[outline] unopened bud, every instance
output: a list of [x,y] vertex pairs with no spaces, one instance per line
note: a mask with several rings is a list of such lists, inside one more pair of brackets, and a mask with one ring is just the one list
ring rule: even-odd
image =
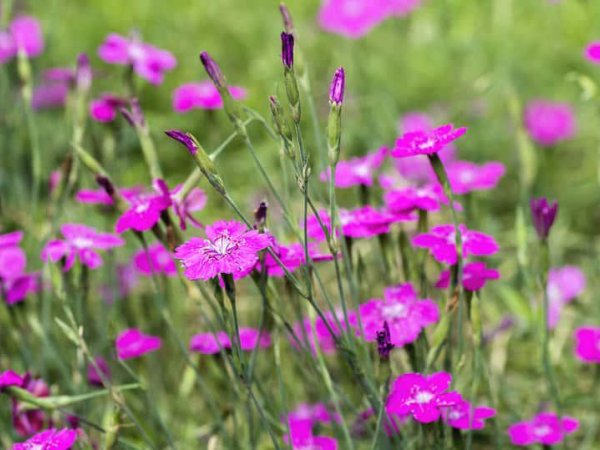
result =
[[75,77],[76,86],[79,91],[84,92],[88,92],[91,86],[92,80],[92,71],[90,61],[88,55],[84,53],[80,53],[77,59],[77,63]]
[[281,56],[284,67],[287,70],[291,70],[293,66],[294,60],[294,37],[291,33],[281,32],[282,51]]
[[286,5],[282,2],[281,4],[280,2],[279,10],[282,17],[283,22],[285,31],[290,34],[294,34],[294,24],[290,13],[289,10]]
[[145,125],[145,121],[142,109],[137,98],[130,99],[130,108],[121,107],[120,111],[129,124],[134,128],[143,128]]
[[338,68],[335,73],[330,86],[329,96],[330,100],[330,110],[328,122],[328,150],[329,164],[332,168],[337,164],[339,160],[341,141],[341,112],[343,100],[345,84],[345,74],[343,68]]
[[205,70],[212,81],[217,88],[226,86],[225,79],[221,70],[219,66],[209,54],[209,53],[205,51],[200,54],[200,59],[203,65]]

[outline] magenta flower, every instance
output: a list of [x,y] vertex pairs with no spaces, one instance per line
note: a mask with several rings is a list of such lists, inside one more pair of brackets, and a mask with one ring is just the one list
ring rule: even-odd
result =
[[136,252],[133,257],[133,262],[138,272],[146,276],[151,276],[154,274],[163,274],[167,276],[172,277],[177,275],[177,268],[171,254],[162,244],[158,242],[149,246],[147,251],[143,250],[143,249]]
[[161,337],[152,336],[143,334],[139,329],[133,328],[122,331],[117,337],[115,343],[117,354],[119,359],[124,360],[139,357],[143,355],[157,350],[161,348],[162,342]]
[[[284,245],[273,243],[272,249],[288,272],[293,272],[306,263],[304,244],[299,243],[295,243],[288,245]],[[285,276],[285,271],[277,261],[268,253],[265,254],[264,263],[266,267],[268,276],[277,277],[281,278]],[[333,256],[329,253],[324,253],[318,248],[317,243],[309,242],[308,247],[309,255],[313,262],[328,261],[333,260]],[[261,270],[259,264],[256,269]]]
[[[11,410],[13,427],[16,433],[21,436],[29,436],[42,430],[48,422],[48,418],[44,411],[40,409],[29,409],[30,405],[19,402],[13,398],[11,401]],[[50,391],[46,383],[41,379],[33,379],[30,374],[26,373],[23,378],[23,382],[19,387],[26,390],[34,396],[42,398],[50,396]]]
[[111,32],[107,37],[98,50],[98,54],[102,60],[110,64],[127,65],[132,66],[134,71],[141,77],[153,84],[162,84],[164,77],[164,73],[175,68],[176,64],[176,59],[170,52],[163,50],[142,42],[136,37],[127,38]]
[[[457,264],[457,255],[455,243],[455,229],[454,225],[439,225],[431,228],[429,232],[416,235],[412,240],[412,245],[416,247],[427,248],[435,259],[439,262],[451,265]],[[485,256],[494,254],[500,249],[493,237],[477,231],[469,230],[464,225],[460,225],[460,230],[462,238],[463,252],[463,257],[474,256]]]
[[424,328],[438,321],[440,315],[439,310],[435,302],[429,299],[419,299],[411,283],[407,283],[384,289],[384,299],[373,299],[359,306],[359,312],[366,341],[377,342],[378,334],[385,321],[389,325],[390,339],[391,344],[400,347],[415,341]]
[[157,192],[162,192],[165,197],[170,198],[173,210],[179,219],[179,225],[182,230],[186,230],[188,220],[194,227],[201,228],[204,226],[191,214],[201,210],[206,206],[207,197],[205,192],[199,188],[195,187],[190,190],[185,197],[182,197],[183,191],[182,192],[183,185],[177,185],[171,191],[163,180],[155,180],[154,187]]
[[485,424],[485,419],[491,418],[496,415],[496,410],[486,406],[480,406],[474,407],[470,402],[463,400],[442,410],[442,418],[445,423],[454,428],[465,430],[480,430],[484,428]]
[[337,441],[333,438],[325,436],[314,436],[312,428],[312,422],[304,420],[297,421],[289,421],[289,433],[284,436],[284,441],[294,450],[338,450]]
[[407,132],[396,141],[395,146],[391,153],[392,157],[400,158],[418,155],[427,155],[437,153],[447,145],[460,137],[466,133],[467,129],[463,128],[454,129],[453,124],[447,124],[429,131],[419,131]]
[[[360,185],[367,186],[372,186],[373,182],[374,173],[383,163],[388,152],[387,148],[383,147],[378,150],[362,157],[358,157],[345,161],[341,161],[336,165],[335,182],[335,186],[339,188],[347,188]],[[320,174],[321,181],[329,181],[331,172],[330,168]]]
[[[179,113],[183,113],[195,109],[214,110],[223,108],[223,101],[218,91],[212,82],[208,80],[204,80],[196,83],[187,83],[182,85],[175,89],[173,93],[172,105],[174,110]],[[234,99],[239,100],[243,100],[246,96],[246,90],[240,87],[234,86],[229,86],[228,89]]]
[[102,356],[98,356],[93,359],[97,368],[91,363],[88,363],[87,370],[87,378],[90,385],[101,387],[105,386],[102,379],[111,380],[111,374],[110,369],[106,360]]
[[[315,354],[317,344],[324,353],[331,353],[335,351],[336,347],[335,338],[330,334],[329,327],[333,332],[335,336],[340,336],[343,332],[338,326],[333,314],[329,310],[323,313],[328,324],[320,317],[317,317],[314,322],[314,328],[311,319],[306,318],[300,323],[294,323],[293,328],[295,336],[301,341],[307,341],[313,354]],[[357,333],[358,325],[356,312],[352,311],[348,311],[348,322],[352,332]],[[334,313],[343,330],[347,330],[344,317],[342,310],[338,310]],[[291,345],[297,348],[299,343],[293,338],[291,338]]]
[[495,188],[499,181],[505,173],[505,166],[499,162],[492,162],[486,163],[480,166],[474,163],[466,161],[454,161],[445,166],[447,171],[452,191],[457,194],[466,194],[473,191],[488,190]]
[[200,279],[207,280],[221,274],[238,274],[253,268],[258,260],[258,252],[268,247],[272,241],[266,234],[262,234],[255,230],[250,230],[244,225],[235,221],[219,221],[205,228],[207,239],[193,238],[181,245],[175,249],[175,258],[181,260],[185,269],[184,273],[186,277],[192,280]]
[[22,301],[29,295],[40,291],[40,273],[24,273],[13,278],[3,279],[1,284],[3,284],[2,288],[4,291],[4,296],[5,300],[8,305],[14,304]]
[[600,41],[594,41],[589,43],[585,50],[584,54],[586,58],[589,61],[595,64],[600,64]]
[[555,221],[558,210],[558,205],[556,201],[550,202],[545,198],[540,198],[536,199],[532,198],[530,202],[530,207],[534,226],[540,240],[544,240],[548,238],[551,229]]
[[122,233],[129,230],[133,230],[141,232],[149,230],[157,224],[161,217],[161,213],[167,209],[172,203],[170,196],[164,192],[156,194],[142,194],[129,198],[130,208],[120,216],[115,225],[115,232]]
[[24,377],[11,370],[8,370],[0,373],[0,392],[4,388],[11,386],[15,386],[19,387],[24,384]]
[[334,422],[339,422],[341,419],[337,413],[332,411],[323,403],[307,404],[309,403],[300,403],[281,420],[284,422],[295,422],[304,421],[308,422],[312,425],[319,423],[328,424]]
[[[477,291],[483,288],[488,280],[495,280],[500,278],[499,270],[487,268],[485,262],[470,262],[464,266],[462,283],[464,288],[469,291]],[[450,284],[450,270],[445,270],[441,272],[439,279],[434,286],[438,289],[447,289]]]
[[542,146],[552,146],[564,140],[570,139],[575,133],[576,129],[576,125],[575,116],[569,104],[544,100],[535,100],[528,103],[525,110],[524,117],[525,126],[532,139]]
[[90,227],[80,224],[65,224],[61,226],[61,232],[64,238],[63,240],[57,239],[49,241],[41,252],[41,259],[45,262],[50,261],[57,262],[65,258],[63,271],[69,271],[78,257],[80,263],[92,269],[94,269],[102,265],[103,261],[97,250],[106,250],[124,245],[124,241],[119,237],[109,233],[101,233]]
[[[103,189],[94,190],[90,189],[81,189],[76,193],[75,198],[77,202],[85,204],[106,205],[112,205],[113,203],[112,197]],[[126,200],[130,200],[141,195],[144,190],[142,186],[134,186],[129,188],[123,188],[119,190],[119,194]]]
[[262,333],[257,329],[246,327],[240,327],[239,332],[239,336],[241,348],[244,351],[252,351],[258,345],[259,348],[267,348],[271,346],[271,338],[268,333],[263,331]]
[[14,443],[11,450],[70,450],[76,441],[78,436],[77,430],[67,429],[58,430],[51,428],[35,435],[26,441],[21,443]]
[[573,266],[564,266],[551,269],[548,276],[547,292],[549,305],[548,316],[548,324],[551,329],[557,325],[563,307],[584,292],[586,285],[586,279],[584,273],[579,267]]
[[48,109],[52,108],[63,107],[66,103],[69,91],[69,86],[67,83],[59,82],[42,82],[34,88],[31,103],[32,109],[37,110]]
[[39,22],[35,18],[28,16],[23,16],[15,19],[10,23],[8,30],[0,31],[0,63],[3,63],[15,57],[19,51],[23,52],[29,58],[38,56],[42,53],[44,46],[43,36]]
[[422,0],[389,0],[389,13],[395,16],[399,17],[406,16],[421,5]]
[[23,236],[22,232],[19,231],[0,235],[0,295],[5,299],[6,303],[10,305],[24,300],[26,296],[39,290],[39,274],[35,273],[25,273],[26,263],[26,256],[23,250],[18,246]]
[[330,84],[329,93],[329,101],[331,105],[342,105],[344,99],[346,80],[345,72],[343,67],[336,68],[336,70]]
[[108,94],[104,93],[99,98],[91,100],[89,108],[92,119],[98,122],[112,122],[117,116],[120,109],[126,107],[128,103],[125,99],[116,96],[112,94]]
[[459,403],[462,399],[459,393],[453,391],[447,392],[452,381],[452,376],[446,372],[439,372],[427,376],[417,373],[408,373],[400,376],[394,381],[391,392],[386,403],[386,409],[388,413],[402,416],[410,413],[414,419],[421,423],[428,423],[437,421],[440,417],[443,409]]
[[519,446],[526,446],[535,444],[550,445],[554,445],[562,442],[565,436],[574,432],[579,428],[579,421],[574,418],[566,416],[561,418],[552,412],[543,412],[536,415],[532,420],[519,422],[512,425],[507,430],[512,443]]
[[216,354],[223,350],[231,347],[231,342],[226,332],[220,331],[215,334],[213,333],[200,333],[193,336],[190,341],[190,350],[196,352],[204,354]]
[[592,364],[600,364],[600,327],[588,326],[584,326],[575,330],[574,337],[576,342],[575,349],[575,355],[581,362]]
[[443,190],[439,184],[432,184],[419,187],[408,187],[386,191],[384,194],[384,201],[388,209],[393,212],[409,212],[415,210],[422,210],[432,212],[438,211],[441,204],[448,204],[448,201],[443,192]]
[[368,33],[386,17],[387,13],[387,0],[372,0],[368,1],[358,0],[325,0],[320,8],[318,19],[319,25],[325,30],[348,38],[355,39],[362,37]]

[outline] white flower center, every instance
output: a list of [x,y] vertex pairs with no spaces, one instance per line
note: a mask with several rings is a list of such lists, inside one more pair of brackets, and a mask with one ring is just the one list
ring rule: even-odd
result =
[[137,205],[135,209],[135,212],[139,214],[146,212],[149,208],[149,203],[142,203],[138,205]]
[[416,403],[420,404],[424,404],[430,402],[434,397],[434,396],[431,392],[427,391],[420,391],[415,397],[415,399]]
[[463,417],[463,413],[461,411],[453,409],[453,410],[450,411],[448,415],[448,419],[453,420],[457,420]]
[[405,305],[398,303],[393,303],[395,304],[387,305],[383,306],[382,310],[382,314],[386,317],[390,319],[395,319],[405,317],[407,311]]
[[93,244],[93,240],[86,238],[82,237],[78,237],[73,240],[73,244],[76,248],[83,249],[91,247]]
[[220,255],[224,255],[228,254],[235,245],[230,239],[229,236],[223,235],[212,242],[212,248],[216,253]]
[[550,427],[546,425],[542,425],[540,426],[534,427],[533,434],[538,437],[543,437],[547,435],[552,431]]
[[355,174],[361,177],[368,177],[370,174],[371,170],[369,165],[364,163],[355,167]]
[[475,174],[471,171],[467,170],[460,173],[459,176],[460,181],[464,184],[466,184],[474,181],[475,177]]

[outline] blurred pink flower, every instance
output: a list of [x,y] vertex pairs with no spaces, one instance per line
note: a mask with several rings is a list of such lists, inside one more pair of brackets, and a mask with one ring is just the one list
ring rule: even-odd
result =
[[390,340],[393,345],[400,347],[415,341],[424,328],[438,321],[440,316],[439,309],[435,302],[429,299],[419,299],[411,283],[406,283],[384,289],[384,299],[373,299],[359,306],[359,312],[366,340],[372,342],[377,341],[377,332],[381,330],[386,320],[390,330]]
[[10,24],[7,30],[0,31],[0,63],[3,63],[13,58],[21,51],[29,58],[39,56],[43,50],[44,46],[43,36],[39,22],[34,17],[26,16],[21,16],[13,20]]
[[294,450],[304,450],[308,449],[313,450],[338,450],[337,441],[333,438],[325,436],[315,436],[312,429],[312,425],[311,421],[301,420],[289,422],[289,432],[284,437],[284,441]]
[[149,230],[159,222],[162,212],[172,205],[171,197],[163,193],[144,193],[133,197],[129,198],[130,208],[119,217],[115,225],[115,232],[122,233],[129,230],[133,230],[141,232]]
[[[299,243],[295,243],[288,245],[283,245],[275,243],[271,247],[288,272],[293,272],[306,263],[304,244]],[[269,253],[265,253],[264,263],[267,269],[267,275],[274,277],[285,277],[285,272],[276,260]],[[333,255],[322,253],[319,249],[316,243],[311,242],[307,245],[310,258],[315,262],[333,260]],[[260,265],[256,268],[260,271]]]
[[98,98],[92,100],[89,107],[90,115],[93,120],[100,122],[110,122],[115,120],[120,109],[126,107],[128,104],[127,100],[114,95],[105,93]]
[[[370,153],[362,157],[357,157],[345,161],[341,161],[337,164],[335,176],[335,186],[339,188],[347,188],[360,185],[367,186],[372,186],[375,171],[382,165],[388,152],[387,148],[383,147],[378,150]],[[331,169],[329,168],[320,175],[320,180],[325,182],[330,179]]]
[[0,373],[0,392],[4,388],[11,386],[15,386],[19,387],[24,384],[24,377],[11,370],[8,370]]
[[[41,431],[47,424],[48,418],[45,412],[40,409],[30,409],[28,404],[21,403],[13,398],[11,401],[11,407],[12,421],[15,432],[21,436],[28,436]],[[23,383],[19,387],[26,390],[34,396],[42,398],[50,396],[50,391],[46,383],[41,379],[33,379],[30,374],[26,373],[23,378]]]
[[581,361],[585,363],[600,364],[600,327],[585,326],[576,329],[574,335],[576,343],[575,348],[575,356]]
[[[75,198],[77,202],[85,204],[108,205],[113,205],[113,200],[104,189],[99,189],[95,190],[89,189],[81,189],[76,193]],[[145,189],[141,186],[134,186],[132,187],[119,189],[119,194],[127,200],[134,198],[142,194]]]
[[[451,265],[457,264],[457,255],[455,243],[455,229],[454,225],[439,225],[431,228],[429,232],[416,235],[412,240],[412,245],[416,247],[427,248],[435,259],[439,262]],[[470,256],[485,256],[497,253],[499,247],[493,237],[477,231],[469,230],[464,225],[460,225],[463,249],[463,258]]]
[[159,274],[163,274],[167,276],[172,277],[177,275],[177,269],[172,255],[161,243],[157,242],[149,246],[147,252],[143,249],[136,252],[133,257],[134,264],[138,272],[146,276],[152,276],[154,273]]
[[453,377],[448,372],[439,372],[427,376],[417,373],[409,373],[399,376],[394,382],[389,396],[386,403],[386,409],[388,413],[400,415],[411,414],[416,421],[422,423],[429,423],[437,421],[440,417],[442,409],[459,403],[463,399],[458,392],[446,392],[449,388]]
[[135,73],[153,84],[162,84],[164,77],[164,73],[175,68],[176,64],[176,60],[172,53],[142,42],[135,36],[127,38],[115,33],[110,33],[98,49],[99,57],[104,61],[110,64],[127,65],[132,66]]
[[0,294],[9,305],[22,301],[29,294],[39,291],[39,274],[35,273],[25,273],[26,263],[26,256],[24,251],[18,246],[23,236],[22,232],[18,231],[16,232],[0,235]]
[[162,342],[161,337],[152,336],[143,334],[139,329],[133,328],[122,331],[117,337],[115,343],[117,354],[119,359],[124,360],[139,357],[147,353],[153,352],[161,348]]
[[439,184],[431,184],[420,187],[407,187],[386,191],[384,194],[384,202],[389,210],[395,212],[409,212],[415,210],[421,210],[433,212],[440,210],[440,205],[449,203],[443,192],[443,190]]
[[526,107],[524,115],[524,123],[531,138],[543,146],[552,146],[564,140],[570,139],[576,133],[576,122],[574,112],[569,104],[539,99],[529,102]]
[[93,358],[98,370],[96,370],[96,367],[90,362],[87,367],[87,378],[90,385],[101,387],[105,386],[102,379],[111,380],[111,373],[108,364],[104,358],[100,356]]
[[455,129],[452,124],[447,124],[429,131],[420,130],[420,131],[405,132],[396,142],[394,147],[391,152],[391,156],[398,158],[409,157],[417,155],[430,155],[438,152],[450,143],[464,135],[467,130],[465,127]]
[[562,266],[564,267],[552,268],[549,273],[548,278],[547,291],[549,307],[548,314],[548,324],[550,328],[554,328],[558,323],[562,309],[567,304],[583,293],[586,287],[586,280],[585,275],[579,267],[575,266]]
[[77,430],[67,429],[58,430],[51,428],[35,435],[23,443],[14,443],[11,450],[70,450],[76,441],[78,436]]
[[[464,288],[469,291],[476,291],[482,289],[488,280],[495,280],[500,278],[499,270],[487,268],[485,262],[471,262],[464,265],[462,283]],[[439,279],[434,286],[438,289],[447,289],[450,284],[450,270],[445,270],[441,272]]]
[[[173,109],[177,112],[181,113],[196,109],[214,110],[223,108],[223,101],[218,91],[214,85],[210,80],[204,80],[196,83],[187,83],[180,86],[174,90],[172,102]],[[245,89],[235,86],[229,86],[229,91],[234,99],[238,100],[242,100],[246,97],[246,93]]]
[[329,409],[326,404],[322,403],[309,404],[307,403],[299,403],[295,409],[286,414],[282,420],[285,423],[289,422],[306,421],[310,422],[311,424],[322,423],[326,424],[334,422],[338,422],[341,420],[338,414]]
[[[314,322],[315,326],[313,331],[312,321],[308,318],[303,319],[302,322],[295,323],[292,327],[295,335],[290,337],[292,346],[298,348],[300,345],[308,343],[313,354],[316,354],[316,345],[318,344],[320,349],[325,353],[331,353],[335,351],[336,347],[335,339],[329,330],[333,331],[334,336],[340,336],[343,332],[337,324],[336,318],[343,330],[347,330],[344,316],[342,310],[336,310],[335,315],[330,311],[324,311],[325,322],[321,317],[317,317]],[[351,329],[350,332],[356,333],[358,326],[356,311],[347,311],[348,317],[348,323]],[[299,343],[296,338],[300,341]]]
[[446,169],[452,190],[456,194],[462,195],[473,191],[488,190],[495,188],[499,181],[505,173],[505,165],[499,162],[491,162],[480,165],[466,161],[453,161],[446,165]]
[[61,82],[42,82],[34,88],[31,103],[32,109],[37,110],[46,109],[65,106],[69,91],[69,85]]
[[[228,335],[223,330],[216,333],[200,333],[193,336],[190,341],[190,349],[196,352],[206,354],[214,354],[218,353],[222,350],[232,348],[232,344]],[[253,351],[256,346],[259,348],[268,348],[271,344],[271,337],[265,330],[261,333],[258,329],[247,327],[240,327],[239,332],[240,343],[242,351]]]
[[596,64],[600,64],[600,41],[591,41],[587,46],[585,50],[584,55],[588,61]]
[[507,431],[513,444],[520,446],[526,446],[537,444],[552,446],[562,442],[565,436],[574,432],[579,428],[579,421],[574,418],[566,416],[561,418],[552,412],[543,412],[536,415],[533,419],[516,423],[510,426]]
[[443,421],[450,426],[457,429],[466,430],[482,430],[485,426],[485,419],[491,418],[496,415],[496,410],[486,406],[474,406],[469,402],[465,400],[462,400],[455,404],[441,410]]
[[64,272],[69,271],[78,257],[80,263],[92,269],[94,269],[102,265],[103,261],[97,250],[107,250],[124,245],[124,241],[118,236],[108,233],[101,233],[90,227],[80,224],[65,224],[61,226],[61,232],[64,238],[52,240],[48,242],[42,251],[41,258],[45,262],[50,261],[57,262],[65,258]]

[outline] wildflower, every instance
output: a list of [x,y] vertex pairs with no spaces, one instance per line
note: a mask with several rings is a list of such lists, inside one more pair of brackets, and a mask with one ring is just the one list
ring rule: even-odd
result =
[[26,16],[21,16],[13,20],[10,24],[7,30],[0,31],[0,63],[4,63],[13,58],[20,52],[29,58],[39,56],[43,50],[44,46],[43,36],[39,22],[34,17]]
[[149,44],[141,42],[137,36],[127,38],[115,33],[110,33],[98,49],[99,57],[104,61],[110,64],[127,65],[131,66],[136,74],[153,84],[162,84],[165,72],[169,71],[175,68],[176,64],[176,59],[170,52],[155,47]]
[[175,249],[175,257],[181,261],[185,269],[184,273],[186,277],[192,280],[200,279],[207,280],[223,273],[228,274],[240,273],[252,268],[258,260],[257,253],[270,245],[269,237],[254,230],[248,230],[246,226],[236,221],[219,221],[205,228],[207,239],[193,238]]
[[[172,105],[174,110],[179,113],[183,113],[195,109],[214,110],[223,108],[223,100],[219,92],[211,81],[205,80],[197,83],[187,83],[182,85],[175,89],[173,93]],[[241,100],[246,97],[246,93],[245,89],[235,86],[228,86],[228,89],[234,99]]]
[[3,284],[2,288],[4,291],[5,302],[9,305],[22,301],[30,294],[37,293],[40,289],[40,273],[23,273],[12,278],[3,279],[1,284]]
[[502,163],[496,162],[491,162],[478,166],[477,164],[466,161],[453,161],[446,166],[446,168],[452,190],[456,194],[466,194],[473,191],[488,190],[493,189],[498,183],[500,179],[505,173],[505,167]]
[[579,428],[579,420],[568,416],[558,417],[554,412],[541,412],[532,419],[528,421],[519,422],[512,425],[507,430],[512,443],[519,446],[526,446],[535,444],[550,445],[554,445],[562,442],[565,436],[574,432]]
[[200,57],[201,62],[203,65],[207,74],[217,88],[223,88],[226,84],[224,76],[219,66],[216,62],[210,55],[208,52],[204,51],[205,52],[201,52]]
[[[391,414],[384,410],[385,417],[383,417],[381,422],[383,429],[387,436],[392,436],[400,434],[401,428],[410,418],[410,414],[401,416],[396,414]],[[371,429],[367,423],[371,418],[379,419],[372,407],[358,413],[356,420],[353,424],[352,429],[352,435],[363,436],[368,436]]]
[[216,354],[223,350],[231,347],[231,342],[226,332],[220,331],[216,333],[200,333],[193,336],[190,341],[190,350],[196,352],[204,354]]
[[447,145],[460,137],[466,133],[467,129],[463,128],[454,129],[453,124],[448,124],[429,131],[420,131],[406,132],[396,141],[394,149],[391,150],[391,155],[397,158],[408,157],[418,155],[427,155],[437,153]]
[[286,423],[290,422],[305,421],[311,423],[311,425],[318,423],[328,424],[334,422],[340,422],[341,419],[337,413],[332,411],[323,403],[307,404],[309,403],[301,403],[296,406],[296,408],[288,413],[282,420]]
[[484,428],[485,424],[485,419],[491,418],[496,415],[496,410],[486,406],[480,406],[474,407],[469,401],[463,400],[442,410],[442,418],[445,423],[454,428],[465,430],[479,430]]
[[[335,318],[331,311],[324,312],[325,322],[321,317],[317,317],[314,322],[314,328],[312,322],[309,318],[305,318],[302,322],[294,323],[293,328],[295,337],[300,340],[306,339],[313,353],[316,353],[317,344],[324,353],[330,353],[334,352],[336,348],[336,344],[334,336],[340,336],[343,330],[357,333],[358,324],[356,312],[351,310],[347,312],[350,330],[347,330],[343,311],[337,310],[335,313]],[[298,346],[296,339],[292,338],[291,342],[294,347]],[[342,330],[337,326],[336,317],[340,323]],[[330,330],[335,334],[332,336]]]
[[11,450],[70,450],[76,441],[78,436],[77,430],[67,429],[58,430],[51,428],[39,433],[22,443],[14,443]]
[[282,63],[286,69],[291,70],[293,66],[294,62],[294,37],[291,33],[282,32],[281,35],[282,50],[281,53]]
[[257,329],[246,327],[240,327],[239,332],[240,346],[243,351],[252,351],[258,345],[259,348],[268,348],[271,344],[271,337],[267,332],[261,331]]
[[378,352],[382,360],[388,360],[392,349],[395,347],[391,342],[391,335],[388,323],[387,321],[383,321],[383,330],[377,332],[376,338],[378,346]]
[[335,70],[335,72],[330,85],[329,94],[329,102],[334,105],[341,105],[343,102],[345,90],[345,70],[341,67]]
[[[268,275],[272,277],[285,277],[285,272],[280,264],[281,262],[288,272],[293,272],[306,263],[305,250],[303,243],[294,243],[289,245],[281,245],[279,244],[273,245],[273,249],[279,259],[278,263],[269,253],[265,254],[264,263],[266,267]],[[316,244],[311,242],[308,246],[309,257],[314,261],[324,261],[334,259],[330,254],[321,253]]]
[[[469,291],[477,291],[483,288],[488,280],[495,280],[500,278],[499,270],[487,268],[485,262],[470,262],[464,266],[462,280],[464,288]],[[439,279],[434,286],[438,289],[448,289],[450,282],[450,270],[443,270]]]
[[[455,229],[454,225],[439,225],[431,228],[429,232],[416,235],[412,240],[413,247],[428,248],[433,257],[439,262],[454,265],[457,261],[457,255],[455,243]],[[463,225],[459,225],[462,237],[463,253],[463,257],[474,256],[485,256],[494,254],[500,249],[493,237],[477,231],[469,230]]]
[[535,199],[531,198],[530,204],[533,222],[539,239],[543,240],[547,239],[551,228],[555,221],[558,209],[558,205],[556,201],[549,203],[546,198],[541,198]]
[[177,185],[171,191],[163,180],[155,180],[154,187],[156,191],[161,192],[165,198],[170,198],[172,208],[179,219],[179,225],[182,230],[186,230],[188,220],[194,227],[202,227],[202,224],[195,219],[192,213],[202,210],[206,204],[207,197],[204,191],[199,188],[195,187],[190,190],[185,197],[182,197],[183,191],[183,185]]
[[35,273],[25,273],[26,263],[26,256],[24,252],[18,245],[23,237],[23,233],[18,231],[11,233],[0,235],[0,293],[5,300],[9,305],[22,301],[29,294],[39,291],[39,274]]
[[139,357],[147,353],[159,350],[162,344],[161,338],[144,334],[139,330],[135,328],[131,328],[123,331],[118,335],[115,342],[118,358],[124,360]]
[[438,184],[431,184],[420,187],[413,187],[411,186],[398,189],[389,190],[384,193],[384,201],[388,209],[393,212],[407,212],[415,210],[420,210],[434,212],[439,210],[441,204],[447,204],[448,200],[444,194],[442,187]]
[[115,225],[115,232],[122,233],[128,230],[133,230],[141,232],[149,230],[159,222],[162,212],[166,210],[172,203],[170,196],[164,192],[156,194],[142,194],[129,198],[130,208],[120,216]]
[[117,116],[119,110],[127,105],[127,101],[124,99],[111,94],[105,94],[107,93],[101,95],[101,97],[94,99],[90,103],[90,115],[93,120],[100,122],[112,122]]
[[421,423],[428,423],[437,421],[440,417],[443,409],[459,403],[462,399],[459,393],[453,391],[446,392],[449,388],[453,377],[448,372],[439,372],[427,376],[417,373],[409,373],[401,375],[394,381],[391,392],[386,403],[386,409],[388,413],[402,415],[411,414],[414,419]]
[[163,274],[167,276],[176,276],[177,270],[175,263],[170,253],[162,244],[158,242],[148,247],[147,251],[142,249],[135,253],[133,259],[134,264],[138,272],[146,276],[152,276],[152,274]]
[[109,233],[101,233],[90,227],[80,224],[65,224],[61,226],[61,232],[64,238],[52,240],[46,244],[41,254],[41,258],[45,263],[49,260],[53,262],[57,262],[63,258],[65,259],[63,271],[69,271],[78,257],[80,263],[91,269],[94,269],[102,265],[103,261],[97,250],[106,250],[124,245],[124,241],[119,237]]
[[89,384],[94,386],[103,387],[104,385],[103,379],[111,380],[111,374],[110,369],[106,360],[100,356],[96,356],[94,360],[95,365],[90,362],[87,367],[87,377]]
[[[373,183],[374,172],[380,168],[386,157],[388,149],[383,147],[362,157],[358,157],[345,161],[339,161],[336,166],[335,179],[335,186],[339,188],[347,188],[361,185],[371,187]],[[331,174],[331,169],[329,168],[320,174],[321,181],[329,181]]]
[[600,41],[593,41],[588,44],[585,50],[584,54],[586,58],[589,61],[596,64],[600,64]]
[[580,268],[575,266],[565,266],[557,268],[552,268],[549,272],[548,276],[547,293],[549,306],[548,315],[548,325],[552,328],[557,325],[563,307],[580,295],[585,290],[586,284],[586,279],[584,274]]
[[[24,404],[13,398],[11,401],[12,424],[16,433],[21,436],[28,436],[41,431],[46,424],[48,418],[43,410],[39,409],[31,409],[28,404]],[[41,379],[35,379],[27,372],[23,378],[23,382],[19,387],[26,390],[35,397],[41,398],[50,396],[50,391],[46,383]]]
[[575,133],[576,126],[574,114],[569,104],[544,100],[535,100],[528,103],[525,110],[524,116],[525,126],[531,138],[543,146],[551,146],[568,139],[572,137]]
[[[81,189],[76,193],[75,198],[76,201],[83,204],[107,205],[111,205],[114,203],[112,197],[107,193],[105,189],[96,190],[86,189]],[[143,186],[132,186],[134,187],[118,189],[120,196],[127,200],[131,200],[139,196],[143,193]]]
[[69,91],[69,85],[61,82],[43,82],[34,88],[31,103],[31,107],[35,110],[39,110],[59,107],[63,107],[66,103]]
[[0,391],[5,388],[11,386],[15,386],[19,387],[23,385],[24,381],[24,377],[11,370],[8,370],[0,373]]
[[576,343],[575,350],[575,354],[578,359],[583,362],[586,363],[600,364],[600,327],[585,326],[576,329],[574,335]]
[[301,420],[297,421],[291,421],[289,424],[289,433],[284,436],[284,441],[294,450],[303,450],[307,449],[316,450],[338,450],[337,441],[333,438],[325,436],[316,436],[313,434],[312,425],[309,421]]
[[348,38],[355,39],[359,38],[367,34],[386,17],[387,11],[387,0],[325,0],[320,8],[318,19],[319,24],[324,30],[341,35]]
[[328,156],[330,169],[336,166],[339,160],[341,141],[341,113],[345,89],[345,70],[340,66],[335,72],[330,85],[329,96],[330,111],[328,118]]
[[429,299],[419,299],[411,283],[407,283],[384,289],[384,299],[372,299],[358,307],[366,341],[377,342],[382,323],[387,322],[390,332],[389,340],[393,345],[400,347],[415,341],[423,329],[439,320],[439,310],[435,302]]

